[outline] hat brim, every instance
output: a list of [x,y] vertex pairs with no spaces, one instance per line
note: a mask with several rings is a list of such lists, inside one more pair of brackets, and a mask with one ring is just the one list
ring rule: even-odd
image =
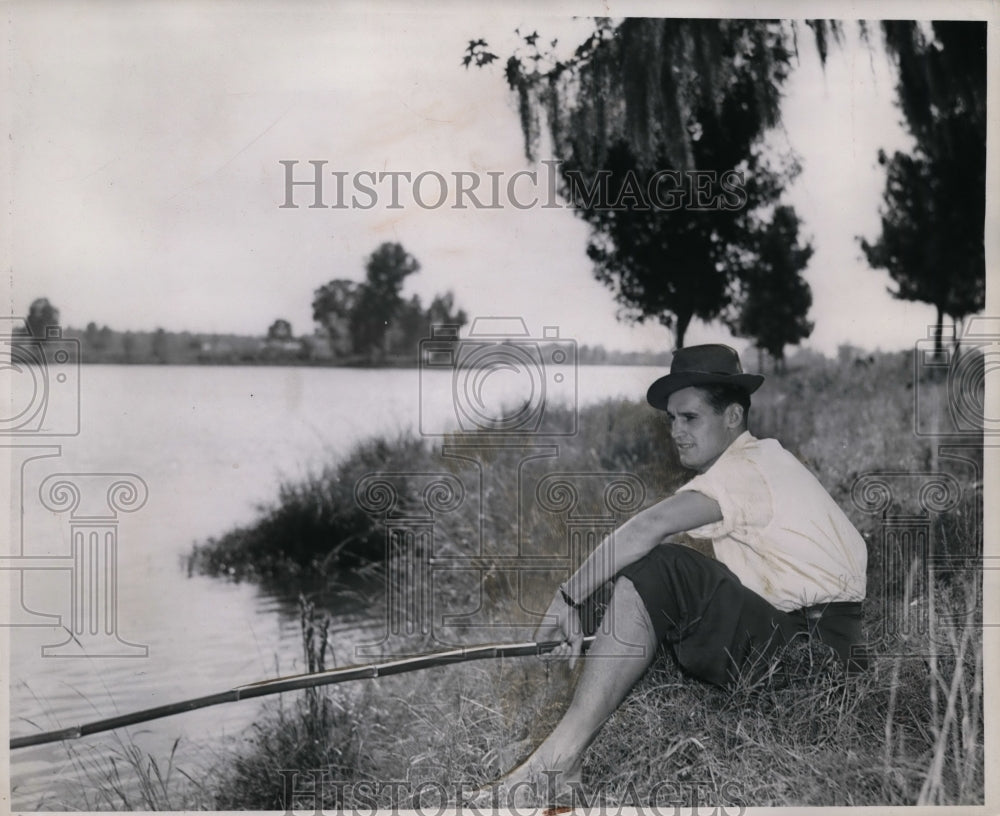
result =
[[750,394],[757,390],[764,381],[764,376],[756,374],[736,374],[730,375],[705,372],[681,372],[663,376],[652,383],[647,392],[647,402],[655,408],[666,411],[668,399],[672,394],[681,389],[694,386],[714,384],[724,384],[736,386]]

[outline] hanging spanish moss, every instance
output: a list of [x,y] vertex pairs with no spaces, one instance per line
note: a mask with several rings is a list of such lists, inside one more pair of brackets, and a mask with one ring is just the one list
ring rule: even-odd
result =
[[[543,117],[556,156],[576,155],[588,164],[602,165],[609,145],[624,141],[642,165],[648,165],[662,152],[675,168],[693,168],[692,142],[697,140],[701,116],[708,112],[718,117],[742,67],[752,65],[753,93],[749,101],[761,125],[760,134],[777,123],[780,115],[780,91],[796,49],[793,25],[783,21],[629,18],[617,24],[598,19],[591,35],[568,60],[560,60],[539,45],[536,35],[525,38],[526,52],[509,57],[505,78],[517,96],[526,153],[531,158],[536,157]],[[827,32],[840,30],[822,22],[814,25],[817,40],[825,43]]]

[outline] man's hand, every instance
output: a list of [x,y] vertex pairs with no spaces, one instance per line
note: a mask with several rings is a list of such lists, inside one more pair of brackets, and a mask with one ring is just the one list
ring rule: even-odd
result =
[[537,629],[534,636],[537,642],[560,641],[560,645],[550,652],[551,656],[561,658],[568,657],[570,670],[574,667],[581,653],[584,634],[578,611],[567,604],[562,595],[558,590],[545,613],[545,620]]

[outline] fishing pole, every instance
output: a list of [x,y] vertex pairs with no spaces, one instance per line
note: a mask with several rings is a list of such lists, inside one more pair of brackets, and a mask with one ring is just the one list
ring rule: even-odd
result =
[[[484,659],[540,655],[553,650],[565,641],[528,641],[519,643],[489,644],[452,649],[378,663],[362,664],[259,681],[212,694],[103,719],[71,727],[10,739],[10,750],[65,740],[69,740],[211,706],[291,691],[363,679],[374,679],[438,666]],[[583,638],[584,648],[594,641],[593,635]]]

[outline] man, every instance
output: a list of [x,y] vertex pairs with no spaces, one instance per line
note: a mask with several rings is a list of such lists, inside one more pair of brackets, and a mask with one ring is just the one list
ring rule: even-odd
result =
[[[764,377],[743,373],[735,350],[723,345],[701,345],[677,351],[668,374],[653,383],[646,396],[651,406],[667,411],[680,462],[698,474],[673,495],[639,513],[608,537],[556,594],[535,637],[541,641],[563,640],[553,654],[569,657],[571,667],[580,654],[583,636],[576,608],[612,576],[615,590],[606,610],[610,626],[602,626],[586,658],[570,707],[552,732],[524,763],[500,781],[508,790],[544,779],[549,789],[565,790],[569,783],[579,781],[584,751],[651,663],[659,643],[669,643],[683,669],[711,683],[723,686],[768,661],[781,645],[800,632],[809,632],[831,646],[849,668],[858,668],[867,553],[863,539],[813,475],[775,440],[756,440],[746,429],[751,396]],[[668,539],[682,531],[713,542],[714,559]]]

